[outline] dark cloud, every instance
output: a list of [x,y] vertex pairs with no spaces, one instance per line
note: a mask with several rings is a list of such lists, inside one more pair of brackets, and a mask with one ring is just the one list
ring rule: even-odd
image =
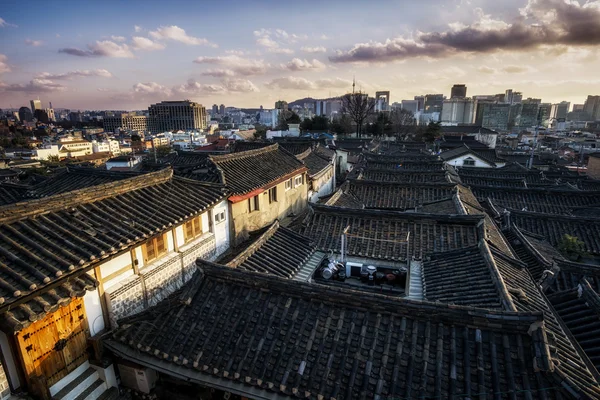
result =
[[88,44],[88,50],[84,50],[76,48],[67,48],[59,49],[58,53],[63,53],[75,56],[84,57],[103,57],[126,58],[133,58],[134,55],[126,44],[118,44],[114,42],[105,40],[106,41],[97,41],[93,44]]
[[442,32],[417,33],[414,39],[398,38],[390,39],[385,42],[373,42],[358,44],[348,51],[339,52],[329,59],[333,62],[384,62],[419,57],[439,58],[458,53],[487,53],[499,50],[524,51],[543,46],[549,47],[564,46],[600,46],[600,2],[593,2],[582,5],[564,0],[529,0],[528,4],[521,11],[521,16],[509,23],[492,19],[480,10],[475,10],[480,20],[469,26],[454,24],[453,29]]

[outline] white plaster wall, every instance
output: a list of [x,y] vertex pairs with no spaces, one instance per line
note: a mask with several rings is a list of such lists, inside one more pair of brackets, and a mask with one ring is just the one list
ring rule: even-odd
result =
[[141,246],[139,246],[135,248],[135,252],[136,258],[138,261],[138,269],[143,267],[144,266],[144,262],[142,250]]
[[[495,167],[479,158],[473,155],[467,154],[448,161],[446,162],[450,165],[454,167],[467,167],[488,168],[493,168]],[[475,165],[464,165],[464,160],[468,158],[472,158],[471,159],[475,160]]]
[[4,332],[0,331],[0,348],[1,350],[7,365],[3,366],[11,382],[15,388],[20,387],[21,385],[16,367],[16,363],[10,348],[7,336]]
[[[229,220],[230,219],[228,203],[227,200],[223,200],[213,208],[213,222],[216,245],[216,249],[228,248],[230,243],[230,239]],[[218,223],[214,222],[214,217],[221,212],[225,212],[225,220]]]
[[105,327],[101,303],[98,290],[91,291],[87,291],[83,299],[90,332],[90,336],[94,336],[104,329]]
[[133,269],[131,269],[121,274],[113,279],[103,282],[104,287],[105,291],[120,283],[130,277],[134,275],[134,273]]
[[116,257],[105,262],[100,265],[100,271],[102,276],[105,277],[110,275],[124,268],[132,263],[131,256],[130,252],[128,251]]
[[175,228],[175,233],[178,246],[178,248],[181,248],[185,243],[185,239],[183,226],[181,225],[180,225]]
[[208,211],[201,214],[201,216],[202,232],[204,233],[209,232],[210,228],[209,221],[209,213]]
[[174,243],[172,231],[168,231],[166,234],[167,238],[167,251],[170,252],[174,251]]

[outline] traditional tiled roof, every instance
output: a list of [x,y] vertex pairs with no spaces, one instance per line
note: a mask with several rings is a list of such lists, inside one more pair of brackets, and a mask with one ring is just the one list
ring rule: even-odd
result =
[[33,293],[39,294],[43,288],[82,272],[101,260],[123,251],[170,227],[197,215],[226,197],[227,193],[223,185],[202,183],[172,176],[172,170],[166,169],[160,171],[52,196],[0,207],[0,311],[15,302],[21,302]]
[[444,161],[403,161],[399,163],[384,161],[367,161],[367,169],[385,170],[392,171],[444,171]]
[[[303,141],[281,141],[277,142],[280,146],[289,152],[297,156],[305,152],[312,147],[312,141],[305,140]],[[234,148],[233,152],[241,152],[258,149],[266,147],[273,145],[273,142],[261,142],[235,141]]]
[[451,199],[456,188],[456,185],[439,183],[429,184],[400,184],[392,182],[376,182],[361,180],[352,180],[346,182],[345,190],[351,193],[368,208],[399,210],[418,210],[422,205],[442,200]]
[[590,398],[600,398],[600,392],[597,387],[589,386],[590,382],[597,381],[598,373],[585,354],[579,352],[575,339],[561,324],[550,303],[542,293],[540,288],[533,280],[524,264],[492,249],[493,259],[501,278],[509,293],[513,304],[512,310],[522,312],[543,312],[548,340],[551,347],[550,355],[576,385],[580,387]]
[[423,262],[422,270],[423,280],[423,293],[425,298],[430,301],[492,309],[508,309],[505,305],[506,299],[506,294],[494,270],[490,256],[485,257],[483,253],[488,251],[487,247],[475,247],[440,253],[434,253]]
[[261,235],[250,244],[247,245],[246,249],[226,264],[228,266],[244,270],[267,273],[287,278],[292,278],[299,269],[315,251],[315,247],[310,243],[310,239],[282,226],[276,221]]
[[0,206],[15,203],[22,200],[25,196],[30,187],[23,185],[8,183],[0,183]]
[[488,128],[483,127],[479,125],[456,125],[454,126],[450,125],[448,126],[442,126],[441,129],[442,133],[447,134],[475,134],[479,133],[488,134],[497,134],[497,132]]
[[348,226],[347,254],[356,256],[392,260],[406,260],[408,256],[419,258],[437,251],[445,251],[469,247],[478,243],[478,226],[483,225],[483,215],[456,215],[452,216],[377,210],[361,210],[315,205],[300,229],[300,233],[311,238],[320,250],[325,251],[333,250],[337,252],[341,250],[341,235]]
[[600,370],[600,297],[592,288],[586,279],[582,279],[576,288],[563,292],[553,294],[548,297],[558,314],[564,322],[581,347],[593,363],[597,370]]
[[334,194],[330,196],[324,204],[328,206],[331,206],[347,208],[360,209],[365,208],[364,203],[348,190],[349,187],[347,183],[344,183]]
[[545,181],[544,177],[541,171],[529,170],[521,167],[515,168],[514,165],[511,165],[499,168],[481,170],[481,168],[469,167],[463,167],[456,170],[461,177],[465,176],[476,177],[491,179],[509,179],[513,180],[518,179],[525,179],[528,185],[532,183],[541,183]]
[[[152,309],[121,321],[121,326],[105,343],[105,347],[120,356],[209,387],[223,388],[256,399],[279,398],[335,399],[386,398],[451,398],[458,395],[471,398],[483,393],[493,399],[513,393],[515,398],[531,398],[562,399],[588,395],[595,398],[598,392],[591,374],[574,370],[571,365],[553,363],[540,313],[509,313],[405,300],[383,295],[293,281],[263,274],[237,270],[198,261],[200,271],[184,289]],[[581,383],[579,376],[589,379]]]
[[462,175],[460,178],[463,184],[468,185],[482,187],[512,188],[514,187],[518,188],[522,188],[526,187],[525,179],[521,178],[510,179],[500,179],[475,176]]
[[295,156],[300,160],[303,161],[307,168],[310,176],[314,177],[327,170],[332,164],[333,157],[335,156],[335,152],[329,149],[319,146],[314,148],[310,148],[310,147],[303,152]]
[[563,191],[535,188],[495,188],[474,186],[472,190],[479,200],[485,200],[490,199],[497,207],[513,210],[521,210],[533,212],[568,215],[571,215],[574,208],[585,207],[600,206],[600,192]]
[[555,258],[562,259],[562,255],[548,242],[541,236],[524,231],[513,225],[505,230],[503,232],[508,241],[520,260],[525,263],[533,278],[537,281],[542,278],[544,270],[551,270]]
[[422,183],[445,182],[449,182],[453,181],[449,173],[443,170],[426,172],[420,171],[381,170],[369,169],[361,170],[356,170],[355,179],[362,179],[371,181],[386,182],[409,183]]
[[401,163],[407,161],[416,161],[423,162],[440,160],[437,156],[426,153],[418,152],[405,152],[403,153],[399,152],[392,155],[387,154],[379,155],[381,154],[365,153],[364,157],[367,161],[374,162]]
[[561,259],[555,261],[557,268],[553,269],[554,274],[546,290],[547,293],[554,293],[576,288],[584,277],[596,293],[600,293],[600,266],[596,265],[586,264]]
[[211,160],[217,167],[221,175],[221,183],[225,184],[232,189],[232,194],[236,195],[245,194],[264,187],[294,174],[298,174],[306,171],[306,166],[293,155],[280,147],[278,143],[264,148],[237,153],[217,156],[211,156]]
[[471,154],[472,155],[495,167],[496,163],[503,163],[507,161],[497,156],[495,150],[491,149],[471,149],[468,145],[464,144],[462,146],[455,148],[451,150],[445,151],[440,154],[440,158],[450,163],[456,158]]
[[193,166],[206,165],[209,156],[205,153],[194,152],[188,151],[176,151],[170,153],[161,159],[160,162],[162,164],[166,164],[170,165],[174,167]]
[[595,255],[600,255],[600,220],[593,219],[587,220],[578,217],[517,211],[511,211],[511,220],[521,229],[545,237],[552,246],[557,246],[565,234],[568,234],[576,237],[584,243],[585,251]]

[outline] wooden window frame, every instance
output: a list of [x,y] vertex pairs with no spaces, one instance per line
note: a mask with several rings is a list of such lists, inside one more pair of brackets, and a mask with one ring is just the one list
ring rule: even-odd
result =
[[293,188],[293,181],[291,177],[290,179],[285,181],[285,191],[287,191]]
[[187,221],[183,224],[184,238],[184,242],[186,243],[199,237],[203,234],[202,220],[201,216],[197,216]]
[[248,207],[249,213],[251,213],[255,211],[259,211],[260,209],[260,204],[258,195],[257,195],[248,199]]
[[470,157],[467,158],[463,160],[463,165],[466,166],[475,166],[476,164],[476,160]]
[[[304,183],[303,175],[299,175],[299,176],[294,177],[294,187],[297,187],[303,185]],[[300,183],[296,183],[299,181],[300,181]]]
[[[151,238],[142,245],[142,250],[144,261],[144,266],[145,266],[160,258],[168,252],[168,242],[166,233],[162,233]],[[162,238],[164,246],[164,250],[159,252],[159,238]],[[153,258],[150,258],[148,249],[152,249]]]
[[225,221],[226,220],[226,216],[225,211],[222,211],[215,214],[215,223],[218,224],[219,224]]
[[276,186],[269,189],[268,190],[269,204],[271,204],[278,201],[277,198],[277,188]]

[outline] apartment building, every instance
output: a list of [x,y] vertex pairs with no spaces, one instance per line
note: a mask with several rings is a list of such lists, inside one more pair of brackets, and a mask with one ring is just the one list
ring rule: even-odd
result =
[[154,104],[149,107],[149,116],[148,120],[149,126],[150,133],[157,133],[175,130],[195,130],[206,129],[207,125],[206,118],[206,112],[205,107],[198,103],[187,100],[183,101],[164,101],[160,103]]
[[148,118],[145,116],[136,115],[132,113],[125,113],[118,116],[112,116],[104,118],[104,130],[108,132],[115,132],[116,129],[127,130],[142,131],[144,132],[148,130]]

